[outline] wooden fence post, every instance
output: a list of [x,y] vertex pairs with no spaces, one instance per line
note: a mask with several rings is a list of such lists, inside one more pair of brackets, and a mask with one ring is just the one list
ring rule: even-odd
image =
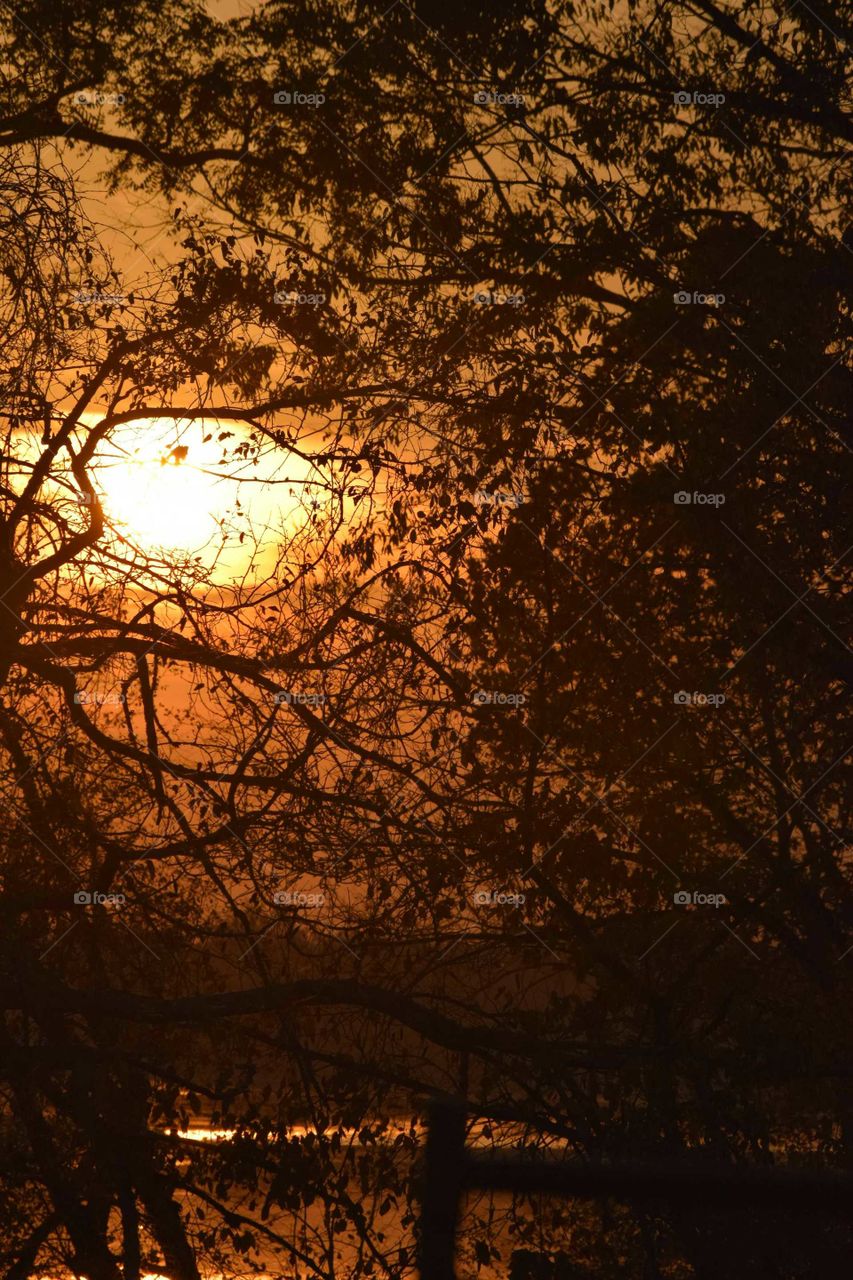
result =
[[428,1130],[422,1177],[422,1206],[418,1247],[418,1266],[421,1280],[455,1280],[454,1263],[456,1224],[464,1178],[466,1112],[464,1107],[444,1103],[430,1107],[428,1115]]

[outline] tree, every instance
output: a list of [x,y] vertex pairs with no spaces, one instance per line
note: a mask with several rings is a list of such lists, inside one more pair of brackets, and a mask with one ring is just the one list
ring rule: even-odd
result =
[[[842,20],[825,9],[725,8],[697,0],[612,14],[602,6],[408,6],[272,5],[224,22],[193,6],[28,6],[2,20],[19,75],[7,84],[3,189],[10,246],[5,260],[3,766],[9,812],[4,857],[7,1161],[4,1260],[12,1276],[62,1264],[97,1278],[260,1264],[255,1244],[305,1271],[402,1274],[410,1267],[416,1118],[426,1097],[464,1094],[474,1117],[574,1154],[849,1163],[847,962],[850,905],[846,531],[839,516],[850,483],[841,165],[846,138]],[[585,1274],[618,1274],[626,1256],[663,1275],[771,1275],[838,1274],[844,1235],[834,1228],[708,1224],[706,1218],[619,1216],[611,1242],[575,1207],[483,1204],[473,1208],[463,1244],[478,1267],[511,1238],[549,1260],[570,1235]],[[134,544],[102,493],[110,452],[138,422],[175,424],[164,465],[190,465],[204,433],[223,445],[222,470],[281,467],[305,514],[279,529],[270,563],[262,529],[235,509],[217,547],[199,561]],[[126,281],[87,213],[86,182],[98,164],[131,202],[157,194],[171,209],[166,262]],[[208,1147],[181,1135],[199,1113],[232,1136]]]

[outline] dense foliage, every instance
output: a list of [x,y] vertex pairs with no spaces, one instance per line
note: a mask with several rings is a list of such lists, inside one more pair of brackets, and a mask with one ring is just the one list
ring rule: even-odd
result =
[[[417,1120],[430,1096],[465,1096],[480,1142],[512,1140],[581,1155],[850,1166],[850,764],[849,529],[851,241],[844,228],[848,14],[839,6],[669,0],[665,3],[271,3],[222,19],[191,3],[29,1],[0,13],[5,50],[0,172],[3,474],[0,763],[4,799],[1,1258],[9,1278],[66,1268],[98,1280],[247,1271],[403,1276],[412,1267]],[[487,1200],[470,1206],[459,1251],[471,1273],[493,1263],[515,1275],[774,1276],[843,1275],[842,1228],[637,1214]],[[220,470],[275,480],[287,518],[270,531],[236,505],[202,557],[139,544],[105,500],[101,478],[138,422],[176,425],[165,466],[190,465],[205,434],[221,444]],[[229,1135],[208,1145],[185,1136],[194,1115]]]

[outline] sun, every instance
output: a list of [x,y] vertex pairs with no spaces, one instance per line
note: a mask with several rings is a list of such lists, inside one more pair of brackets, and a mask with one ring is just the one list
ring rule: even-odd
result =
[[242,447],[249,438],[239,426],[219,421],[179,421],[147,417],[123,425],[110,436],[109,445],[92,466],[92,478],[99,493],[107,521],[114,531],[144,552],[186,556],[238,570],[251,552],[257,556],[260,544],[275,542],[289,525],[291,532],[301,520],[312,485],[312,467],[304,459],[272,447],[255,458]]
[[222,445],[216,442],[216,424],[182,423],[147,418],[127,425],[112,436],[110,455],[99,460],[94,472],[107,519],[127,538],[145,549],[191,554],[204,552],[214,541],[220,541],[222,523],[233,510],[241,482],[222,465]]

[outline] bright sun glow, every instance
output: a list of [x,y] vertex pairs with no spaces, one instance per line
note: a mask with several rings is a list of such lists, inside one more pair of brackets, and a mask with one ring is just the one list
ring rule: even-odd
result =
[[[256,464],[234,454],[230,449],[246,436],[231,424],[207,421],[190,423],[146,418],[118,428],[92,468],[92,476],[109,522],[129,541],[145,551],[179,553],[234,566],[239,558],[245,560],[256,536],[265,544],[275,541],[281,530],[301,519],[309,493],[310,465],[295,455],[272,450]],[[248,534],[246,544],[239,542],[240,532]],[[220,438],[230,432],[227,442]]]
[[96,474],[108,516],[134,541],[147,548],[159,547],[190,552],[204,548],[219,533],[219,521],[232,511],[237,486],[233,481],[209,473],[216,470],[222,452],[210,443],[186,445],[187,453],[182,459],[172,456],[165,440],[156,442],[154,430],[146,433],[126,459],[118,458],[98,467]]

